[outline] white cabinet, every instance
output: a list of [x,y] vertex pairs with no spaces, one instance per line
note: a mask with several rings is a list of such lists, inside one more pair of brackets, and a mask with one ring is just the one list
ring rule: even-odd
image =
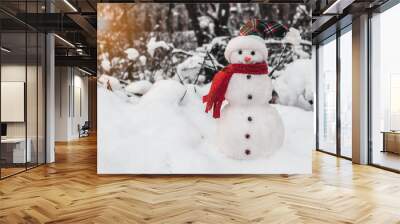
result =
[[32,153],[31,147],[32,149],[32,143],[31,139],[27,138],[27,145],[26,150],[25,152],[25,147],[26,141],[25,143],[25,138],[9,138],[7,139],[2,139],[1,142],[2,145],[6,145],[6,147],[11,147],[12,149],[12,163],[20,163],[31,162],[32,160]]

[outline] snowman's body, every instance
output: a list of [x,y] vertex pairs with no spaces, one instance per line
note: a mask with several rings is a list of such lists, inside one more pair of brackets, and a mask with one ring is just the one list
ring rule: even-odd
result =
[[[224,56],[230,64],[227,69],[223,70],[215,75],[209,94],[203,97],[203,101],[206,102],[206,112],[210,111],[212,105],[214,118],[218,118],[217,131],[217,146],[219,150],[229,157],[235,159],[249,159],[264,158],[274,153],[282,146],[284,139],[284,128],[282,120],[277,110],[268,103],[272,97],[273,88],[271,80],[267,74],[268,70],[266,62],[268,58],[268,50],[266,46],[265,41],[261,36],[255,34],[268,31],[273,32],[277,30],[277,26],[263,22],[259,20],[250,20],[240,31],[241,34],[251,33],[247,35],[238,36],[230,40],[225,49]],[[223,100],[227,100],[227,104],[219,111]],[[254,72],[250,74],[237,73],[240,72]]]
[[221,116],[218,121],[217,132],[218,138],[218,148],[226,155],[235,159],[240,159],[261,158],[270,155],[282,146],[284,135],[284,129],[282,120],[277,110],[268,103],[271,97],[272,91],[272,83],[267,74],[263,75],[233,74],[226,92],[225,98],[229,103],[221,110]]

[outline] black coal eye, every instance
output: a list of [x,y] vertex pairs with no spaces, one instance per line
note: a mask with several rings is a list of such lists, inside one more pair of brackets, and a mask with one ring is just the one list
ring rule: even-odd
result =
[[242,50],[239,50],[238,53],[240,56],[242,54]]
[[255,51],[251,51],[251,55],[255,56],[253,55],[255,55]]

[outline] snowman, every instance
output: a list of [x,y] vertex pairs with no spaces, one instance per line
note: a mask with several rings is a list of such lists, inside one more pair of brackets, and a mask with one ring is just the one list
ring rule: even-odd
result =
[[[266,62],[268,57],[268,51],[265,44],[264,38],[269,35],[273,35],[287,29],[278,23],[272,22],[267,22],[263,20],[253,19],[246,23],[240,30],[240,36],[231,39],[226,48],[224,55],[227,60],[230,64],[214,76],[210,90],[207,96],[203,96],[203,102],[206,103],[206,113],[212,110],[214,118],[218,119],[217,124],[217,146],[220,151],[230,158],[241,160],[267,157],[272,154],[280,148],[284,139],[284,128],[282,120],[277,110],[268,103],[272,97],[273,88],[271,79],[268,75],[268,67]],[[221,107],[225,99],[228,103]]]

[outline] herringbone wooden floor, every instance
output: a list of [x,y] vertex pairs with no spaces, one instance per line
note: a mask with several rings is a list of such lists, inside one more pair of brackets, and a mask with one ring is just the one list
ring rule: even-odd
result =
[[7,179],[0,181],[0,223],[173,223],[297,223],[400,223],[400,175],[367,166],[352,165],[349,161],[316,152],[314,154],[313,175],[296,175],[290,176],[278,175],[202,176],[97,176],[96,171],[96,138],[90,137],[80,141],[57,145],[57,163],[40,167]]

